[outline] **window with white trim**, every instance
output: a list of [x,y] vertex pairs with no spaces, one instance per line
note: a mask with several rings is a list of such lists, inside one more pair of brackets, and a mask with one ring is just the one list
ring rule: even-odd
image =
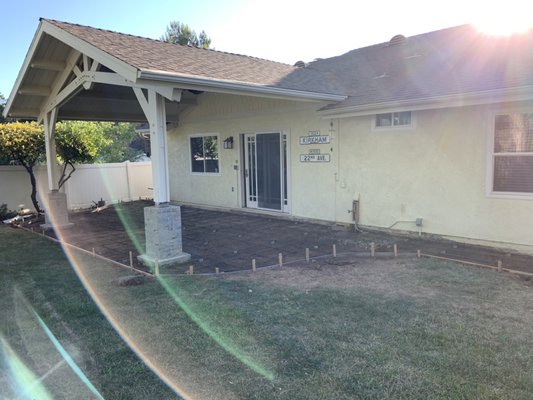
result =
[[512,113],[514,114],[495,115],[494,133],[493,154],[493,173],[492,192],[503,193],[533,194],[533,114],[525,113]]
[[377,114],[375,121],[375,128],[400,127],[406,127],[411,126],[412,122],[411,115],[411,111],[406,111],[402,112],[396,112]]
[[218,135],[210,134],[206,135],[196,135],[190,136],[191,173],[219,173],[219,157],[218,144],[219,140]]

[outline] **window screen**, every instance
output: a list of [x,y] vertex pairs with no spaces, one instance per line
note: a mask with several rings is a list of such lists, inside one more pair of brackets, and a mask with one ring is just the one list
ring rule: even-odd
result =
[[493,191],[498,192],[533,193],[533,114],[520,114],[515,114],[497,115],[495,119],[493,157]]

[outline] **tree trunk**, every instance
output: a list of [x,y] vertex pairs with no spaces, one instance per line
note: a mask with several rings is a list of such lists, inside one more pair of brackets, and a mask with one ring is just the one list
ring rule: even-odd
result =
[[30,176],[30,180],[32,188],[31,197],[32,202],[35,209],[38,213],[42,213],[43,212],[40,207],[37,199],[37,195],[36,180],[33,169],[33,166],[25,166],[25,167],[27,171]]

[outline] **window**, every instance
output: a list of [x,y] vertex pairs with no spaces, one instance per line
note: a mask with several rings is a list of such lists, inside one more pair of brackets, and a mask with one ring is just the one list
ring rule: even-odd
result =
[[407,111],[403,112],[399,112],[376,114],[375,127],[380,128],[399,126],[411,126],[411,111]]
[[493,160],[493,192],[501,192],[525,194],[533,194],[533,114],[516,113],[516,114],[497,115],[495,118],[494,133]]
[[190,137],[191,170],[194,173],[219,173],[219,164],[218,141],[218,135],[196,135]]

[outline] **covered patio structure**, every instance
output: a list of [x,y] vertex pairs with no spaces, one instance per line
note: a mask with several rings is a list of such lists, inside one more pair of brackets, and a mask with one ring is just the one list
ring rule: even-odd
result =
[[182,240],[180,207],[170,204],[167,127],[179,123],[180,116],[196,104],[203,93],[209,92],[319,102],[341,101],[345,96],[334,94],[323,85],[329,81],[300,68],[253,58],[177,45],[53,20],[41,19],[37,30],[4,111],[6,117],[34,119],[44,124],[49,192],[45,204],[47,228],[62,228],[70,225],[67,209],[66,194],[59,191],[54,126],[59,119],[129,122],[148,122],[150,131],[154,205],[144,208],[146,251],[141,257],[146,264],[162,264],[185,262],[191,257],[182,250]]

